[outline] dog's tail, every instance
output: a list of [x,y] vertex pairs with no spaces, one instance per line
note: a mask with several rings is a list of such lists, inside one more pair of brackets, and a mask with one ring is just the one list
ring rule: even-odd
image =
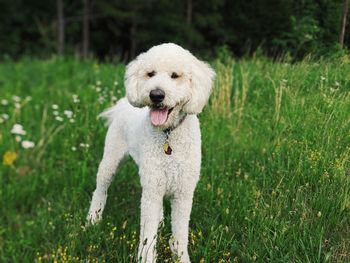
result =
[[117,117],[118,113],[122,113],[122,109],[129,105],[126,98],[121,98],[117,103],[117,104],[109,108],[98,115],[98,118],[101,118],[105,120],[107,126],[110,126],[114,119]]
[[99,120],[101,118],[105,120],[106,121],[106,125],[109,126],[112,122],[114,118],[117,106],[118,105],[114,105],[98,115]]

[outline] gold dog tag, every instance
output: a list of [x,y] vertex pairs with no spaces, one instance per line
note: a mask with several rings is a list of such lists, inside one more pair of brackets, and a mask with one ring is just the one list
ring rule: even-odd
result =
[[171,155],[172,151],[172,149],[167,141],[164,143],[164,148],[163,146],[165,154],[170,155]]

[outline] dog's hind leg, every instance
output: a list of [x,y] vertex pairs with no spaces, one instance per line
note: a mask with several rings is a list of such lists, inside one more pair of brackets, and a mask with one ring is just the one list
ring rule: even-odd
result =
[[93,195],[90,207],[87,218],[88,223],[94,224],[100,220],[101,220],[103,211],[106,201],[108,188],[112,180],[113,175],[118,166],[118,165],[126,153],[127,151],[127,145],[121,130],[114,121],[109,128],[106,137],[103,158],[99,166],[96,181],[96,188]]

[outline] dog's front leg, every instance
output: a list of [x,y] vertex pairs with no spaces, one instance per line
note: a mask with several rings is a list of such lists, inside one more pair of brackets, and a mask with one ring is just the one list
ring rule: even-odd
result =
[[189,190],[180,193],[176,193],[171,201],[171,211],[172,237],[169,241],[172,252],[177,256],[181,263],[190,263],[190,260],[187,248],[188,244],[189,224],[194,188],[193,190]]
[[112,180],[112,176],[117,164],[114,160],[109,160],[103,159],[100,164],[97,175],[96,184],[96,188],[93,194],[92,199],[87,217],[88,224],[94,224],[101,220],[103,211],[106,203],[107,195],[108,188]]
[[145,263],[156,262],[156,253],[155,248],[157,237],[157,232],[160,221],[162,218],[163,194],[152,189],[143,188],[142,192],[141,205],[141,219],[140,240],[138,256],[139,262]]
[[88,224],[94,224],[98,222],[102,217],[102,213],[106,203],[107,195],[108,188],[112,180],[113,173],[114,173],[119,163],[125,154],[127,150],[127,145],[123,138],[120,130],[113,122],[108,130],[106,138],[103,158],[99,166],[96,181],[96,188],[94,192],[87,217]]

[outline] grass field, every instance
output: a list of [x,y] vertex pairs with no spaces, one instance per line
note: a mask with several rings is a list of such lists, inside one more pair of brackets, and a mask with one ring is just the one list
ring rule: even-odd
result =
[[[294,64],[286,63],[273,63],[263,58],[237,61],[226,58],[224,62],[213,61],[218,77],[210,103],[200,116],[201,121],[203,158],[201,179],[196,189],[190,225],[190,255],[193,262],[350,262],[350,67],[347,61],[305,61]],[[0,262],[133,262],[136,254],[139,226],[140,185],[135,164],[129,159],[124,162],[111,185],[103,222],[89,229],[84,226],[90,199],[95,186],[95,176],[102,152],[106,129],[97,115],[124,95],[123,80],[124,66],[57,58],[43,61],[25,59],[19,62],[3,62],[0,68]],[[167,239],[170,235],[169,218],[169,204],[167,201],[165,224],[159,238],[159,262],[171,262]]]

